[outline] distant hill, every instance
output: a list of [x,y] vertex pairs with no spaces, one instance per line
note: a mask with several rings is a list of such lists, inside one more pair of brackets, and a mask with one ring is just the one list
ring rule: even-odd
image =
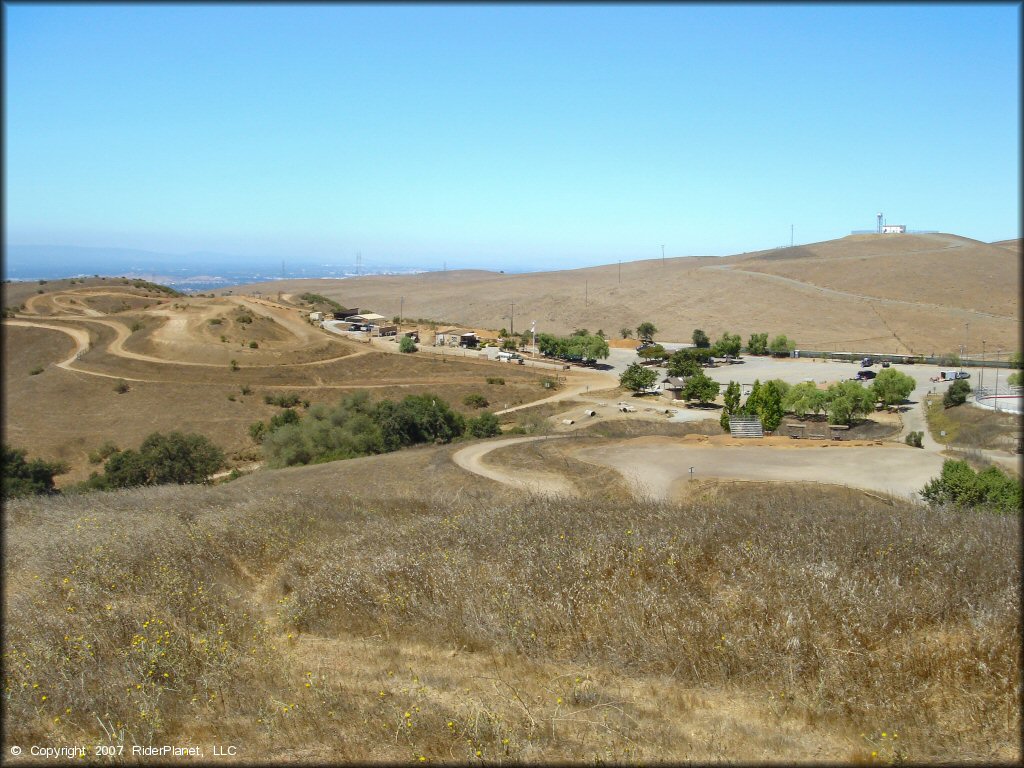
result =
[[635,329],[640,322],[653,321],[665,340],[687,341],[696,327],[716,338],[725,330],[747,337],[751,332],[786,333],[802,347],[921,353],[956,351],[966,342],[970,351],[984,339],[989,347],[1018,348],[1020,324],[1020,262],[1010,240],[994,245],[950,234],[906,235],[853,235],[830,241],[723,257],[685,257],[540,273],[510,274],[482,271],[453,271],[404,276],[369,276],[337,281],[282,281],[235,287],[235,293],[249,290],[320,293],[347,305],[369,308],[386,316],[435,319],[482,328],[525,330],[536,320],[538,331],[566,333],[580,327],[618,337],[620,328]]

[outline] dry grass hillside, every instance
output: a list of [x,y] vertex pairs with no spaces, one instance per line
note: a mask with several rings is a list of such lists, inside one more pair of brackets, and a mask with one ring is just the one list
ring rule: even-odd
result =
[[[151,431],[181,431],[205,434],[227,453],[232,465],[246,465],[260,456],[248,432],[251,422],[268,419],[280,409],[264,402],[265,396],[290,392],[311,403],[333,404],[358,388],[369,390],[372,399],[400,399],[409,394],[436,393],[467,414],[477,412],[462,403],[465,395],[475,393],[503,406],[525,403],[551,394],[542,387],[542,372],[471,359],[393,354],[329,334],[307,322],[301,309],[272,301],[240,297],[214,298],[176,296],[129,279],[94,279],[4,285],[4,305],[17,311],[3,322],[4,440],[38,458],[67,462],[71,471],[56,478],[60,486],[82,480],[99,467],[88,460],[107,441],[121,448],[136,448]],[[503,383],[487,383],[497,375]],[[128,391],[116,391],[125,382]]]
[[515,327],[522,331],[535,319],[540,330],[563,334],[581,326],[617,336],[619,329],[652,320],[664,339],[686,341],[698,326],[715,338],[725,330],[747,337],[752,332],[784,333],[805,348],[924,354],[955,351],[964,343],[966,322],[971,349],[980,349],[981,338],[992,348],[1017,349],[1020,335],[1020,273],[1019,240],[990,244],[946,234],[940,235],[857,235],[821,243],[720,258],[691,257],[631,262],[619,265],[526,274],[460,271],[403,276],[370,276],[339,280],[283,281],[233,289],[317,293],[390,316],[399,314],[400,297],[404,297],[404,316],[428,318],[479,327],[508,329],[514,301]]
[[213,744],[235,744],[242,763],[712,762],[1013,763],[1020,760],[1020,520],[928,509],[846,489],[728,483],[682,505],[638,503],[595,482],[593,495],[565,501],[514,492],[456,468],[449,447],[430,446],[389,455],[257,474],[215,487],[166,487],[10,503],[4,515],[4,755],[15,745],[122,744],[199,746],[209,760]]

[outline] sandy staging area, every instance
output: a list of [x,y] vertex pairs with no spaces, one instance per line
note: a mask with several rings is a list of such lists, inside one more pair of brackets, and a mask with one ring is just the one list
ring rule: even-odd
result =
[[637,495],[668,500],[685,494],[691,466],[695,480],[711,477],[729,479],[786,482],[817,482],[861,488],[882,493],[914,498],[927,481],[939,474],[944,459],[937,454],[904,446],[863,441],[837,442],[769,438],[743,441],[726,436],[710,437],[694,435],[679,439],[651,437],[624,441],[613,448],[583,448],[573,453],[576,458],[615,470],[623,476]]

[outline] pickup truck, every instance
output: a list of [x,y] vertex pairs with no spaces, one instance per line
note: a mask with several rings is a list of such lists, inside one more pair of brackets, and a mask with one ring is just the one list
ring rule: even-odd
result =
[[517,353],[508,351],[501,351],[496,354],[496,359],[500,361],[505,361],[522,365],[525,361],[523,357]]

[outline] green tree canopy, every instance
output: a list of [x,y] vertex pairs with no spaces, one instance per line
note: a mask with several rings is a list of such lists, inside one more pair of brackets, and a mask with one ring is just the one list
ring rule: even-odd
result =
[[103,486],[117,488],[164,484],[189,484],[206,482],[211,475],[224,466],[225,461],[224,452],[203,435],[187,434],[175,431],[168,434],[153,433],[146,438],[137,451],[130,449],[113,454],[104,465]]
[[639,338],[645,341],[649,341],[653,340],[654,336],[658,331],[655,325],[648,321],[646,321],[639,324],[636,331]]
[[855,381],[844,381],[837,384],[830,385],[827,391],[828,400],[827,409],[829,423],[837,425],[849,425],[856,416],[865,416],[873,411],[874,403],[874,398],[870,390]]
[[724,332],[721,337],[717,340],[712,348],[712,355],[722,357],[729,355],[735,357],[739,356],[742,346],[741,337],[737,334],[731,334]]
[[683,395],[686,400],[696,400],[703,405],[715,400],[719,392],[719,384],[708,376],[702,371],[698,371],[697,373],[689,377],[683,389]]
[[873,381],[870,389],[875,400],[880,402],[885,406],[890,406],[903,402],[915,388],[917,382],[910,376],[900,372],[893,368],[888,368],[882,370]]
[[768,332],[763,333],[752,333],[749,338],[747,346],[748,353],[752,355],[769,355],[768,336]]
[[826,410],[828,395],[825,391],[818,389],[813,382],[802,382],[790,388],[783,400],[783,410],[792,412],[798,416],[802,417],[810,413],[817,415]]
[[47,462],[38,458],[30,461],[26,459],[27,452],[22,449],[16,449],[4,444],[3,449],[3,484],[2,497],[6,499],[41,494],[51,494],[56,492],[53,476],[67,472],[67,466],[59,462]]
[[682,349],[670,354],[668,361],[668,372],[671,376],[682,377],[692,376],[701,371],[700,365],[693,355],[687,354],[690,350],[686,349]]
[[695,329],[692,334],[692,341],[696,348],[710,348],[710,340],[707,334],[701,329]]
[[780,334],[773,339],[769,345],[769,350],[773,356],[782,357],[787,356],[796,349],[795,342],[791,341],[784,335]]
[[964,404],[970,392],[971,388],[967,381],[962,379],[958,379],[951,384],[943,396],[943,405],[948,408]]
[[657,379],[658,375],[654,370],[644,367],[637,363],[632,363],[620,376],[620,385],[625,388],[635,392],[639,392],[647,389],[654,385]]

